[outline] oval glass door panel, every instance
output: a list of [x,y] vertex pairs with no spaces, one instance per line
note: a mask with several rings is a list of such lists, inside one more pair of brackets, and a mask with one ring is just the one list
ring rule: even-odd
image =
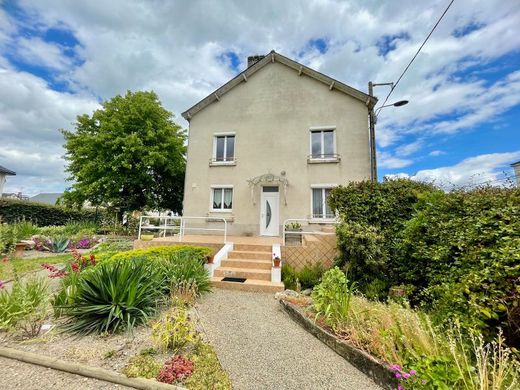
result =
[[266,200],[266,228],[268,228],[271,221],[272,214],[271,207],[268,200]]

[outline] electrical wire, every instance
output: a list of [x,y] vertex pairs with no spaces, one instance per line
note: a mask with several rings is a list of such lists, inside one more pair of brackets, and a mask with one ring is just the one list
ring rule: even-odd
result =
[[391,89],[380,108],[375,112],[376,118],[382,107],[386,104],[390,96],[412,64],[420,52],[443,18],[447,12],[454,2],[456,0],[451,0],[451,1],[442,14],[435,24],[432,29],[423,42],[413,57],[399,77],[396,82],[392,85]]

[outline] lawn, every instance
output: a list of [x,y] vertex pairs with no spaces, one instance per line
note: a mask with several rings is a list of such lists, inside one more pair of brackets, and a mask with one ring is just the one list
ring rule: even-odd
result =
[[14,258],[10,260],[10,264],[4,261],[0,262],[0,280],[8,280],[13,278],[13,272],[11,266],[13,266],[19,275],[32,271],[41,269],[41,263],[56,264],[63,263],[71,259],[71,254],[58,254],[54,256],[39,257],[35,258]]

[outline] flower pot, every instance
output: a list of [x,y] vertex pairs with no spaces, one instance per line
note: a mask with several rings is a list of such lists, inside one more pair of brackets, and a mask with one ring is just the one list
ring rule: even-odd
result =
[[27,245],[26,243],[16,243],[15,246],[15,250],[14,257],[20,258],[23,257],[23,253]]
[[142,234],[141,236],[141,240],[144,241],[152,241],[154,237],[154,235],[152,234]]
[[274,259],[273,262],[275,268],[279,268],[281,264],[281,259]]
[[206,257],[207,259],[207,263],[209,264],[213,264],[214,258],[214,256],[212,255],[210,255]]

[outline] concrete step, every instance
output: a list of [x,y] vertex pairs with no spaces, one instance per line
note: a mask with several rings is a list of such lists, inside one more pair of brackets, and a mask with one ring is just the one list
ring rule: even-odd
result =
[[228,259],[253,259],[268,260],[272,260],[272,256],[271,252],[255,251],[238,251],[234,250],[228,253]]
[[270,281],[249,279],[242,283],[232,282],[223,282],[221,277],[211,277],[211,284],[213,287],[236,290],[255,292],[275,293],[284,290],[284,283],[274,283]]
[[221,265],[223,267],[242,268],[259,269],[270,270],[272,267],[272,260],[246,259],[228,259],[226,260],[222,260]]
[[214,272],[214,276],[219,277],[233,277],[251,279],[258,280],[262,280],[271,281],[271,270],[259,269],[238,268],[230,267],[221,267],[216,268]]
[[263,252],[267,252],[271,253],[272,249],[272,245],[266,245],[246,244],[234,244],[234,250],[241,251],[252,251]]

